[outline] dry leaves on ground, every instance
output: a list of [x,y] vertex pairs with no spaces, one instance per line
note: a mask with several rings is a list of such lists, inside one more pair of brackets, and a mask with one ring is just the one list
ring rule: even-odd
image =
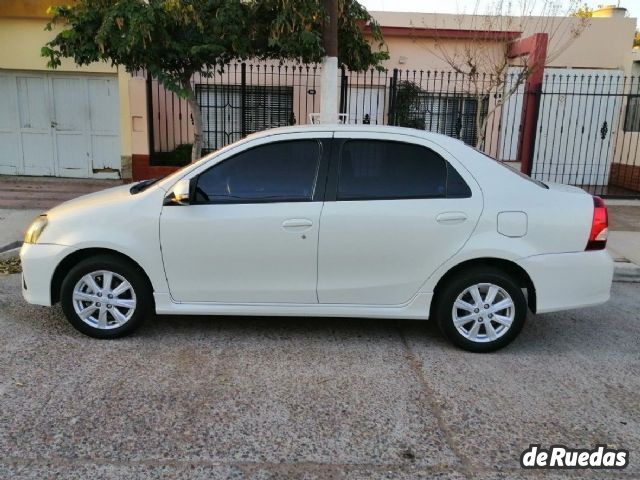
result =
[[20,259],[17,257],[6,259],[0,259],[0,274],[13,274],[22,272],[21,268]]

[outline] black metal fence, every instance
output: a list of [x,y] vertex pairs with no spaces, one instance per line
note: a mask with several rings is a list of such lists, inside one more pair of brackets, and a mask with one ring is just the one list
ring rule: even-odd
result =
[[[241,64],[230,64],[221,69],[208,71],[193,77],[192,83],[201,112],[203,123],[203,154],[219,149],[252,133],[270,128],[308,122],[308,116],[319,108],[316,92],[316,85],[319,79],[318,67],[309,65]],[[180,165],[190,162],[190,151],[194,133],[193,115],[187,101],[166,89],[155,79],[147,77],[147,98],[150,138],[150,156],[152,165]]]
[[[541,91],[525,91],[525,85],[519,85],[517,70],[500,77],[487,74],[467,75],[457,72],[396,70],[342,71],[339,78],[340,121],[351,124],[389,124],[436,132],[454,137],[541,180],[581,186],[593,193],[607,196],[640,197],[640,79],[611,71],[591,73],[559,74],[547,69]],[[253,132],[279,126],[310,123],[320,104],[320,68],[316,65],[284,65],[261,63],[238,63],[194,77],[193,85],[203,118],[204,152],[216,150]],[[167,91],[155,80],[147,78],[151,156],[152,165],[188,163],[193,133],[193,120],[186,101]],[[537,108],[531,130],[525,130],[523,108],[528,98],[534,98]],[[534,147],[527,158],[523,158],[522,141],[527,134]]]

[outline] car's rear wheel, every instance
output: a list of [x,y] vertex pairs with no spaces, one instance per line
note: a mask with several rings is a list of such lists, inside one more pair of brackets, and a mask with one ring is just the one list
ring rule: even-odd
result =
[[503,347],[513,341],[523,327],[527,312],[527,301],[520,286],[511,276],[497,269],[488,268],[476,268],[468,272],[463,272],[451,278],[437,295],[435,313],[439,325],[445,336],[455,344],[467,350],[475,352],[489,352]]
[[80,332],[96,338],[115,338],[129,334],[137,328],[152,309],[152,295],[146,279],[137,267],[124,259],[110,255],[99,255],[81,261],[70,270],[62,282],[60,299],[64,313],[71,324]]

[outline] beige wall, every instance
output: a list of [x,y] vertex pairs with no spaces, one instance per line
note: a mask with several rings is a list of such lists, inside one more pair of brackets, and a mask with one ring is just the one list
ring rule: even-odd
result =
[[50,6],[73,4],[75,0],[0,0],[0,17],[13,18],[47,18],[47,11]]
[[[45,31],[46,19],[24,19],[0,18],[0,64],[0,68],[27,70],[46,70],[47,59],[40,56],[41,47],[54,36],[54,32]],[[84,67],[77,67],[72,60],[64,59],[58,70],[63,71],[102,73],[116,73],[116,69],[105,63],[94,64]]]
[[640,48],[634,48],[629,54],[629,69],[628,74],[635,76],[640,76]]
[[[549,54],[551,67],[576,68],[629,69],[629,52],[632,46],[636,25],[636,18],[592,18],[576,39],[571,41],[572,32],[580,29],[581,19],[570,17],[531,17],[521,18],[515,17],[498,20],[494,18],[462,15],[391,12],[372,12],[373,16],[384,26],[394,26],[417,29],[424,28],[523,31],[522,37],[538,32],[547,32],[550,36]],[[420,38],[410,33],[408,38],[388,36],[386,39],[392,59],[385,64],[388,68],[402,68],[430,70],[446,68],[447,64],[441,58],[441,47],[454,54],[472,43],[466,40],[440,39],[438,48],[434,39]],[[474,40],[473,49],[492,53],[491,42],[479,43]],[[406,64],[399,64],[399,56],[407,56]],[[501,52],[503,47],[495,44],[495,53]]]
[[[443,49],[451,54],[464,48],[467,43],[463,40],[449,39],[436,40],[431,38],[416,38],[393,36],[388,36],[385,40],[389,50],[390,59],[383,62],[383,66],[391,70],[395,68],[401,69],[431,71],[449,71],[453,69],[444,55]],[[504,54],[504,46],[497,42],[490,42],[477,42],[484,53],[496,57]]]
[[129,102],[129,106],[131,114],[131,134],[132,144],[131,146],[132,154],[140,154],[149,155],[148,126],[148,120],[146,104],[146,86],[144,77],[130,77],[128,80]]
[[[0,18],[0,69],[54,72],[46,67],[46,58],[40,56],[40,49],[46,42],[54,36],[53,32],[45,31],[46,19],[40,18],[31,19],[23,18]],[[88,66],[78,67],[70,60],[64,60],[61,66],[55,71],[64,72],[108,74],[118,74],[119,91],[121,154],[124,165],[129,160],[132,153],[132,140],[129,90],[128,86],[129,76],[124,70],[119,70],[105,63],[96,63]]]

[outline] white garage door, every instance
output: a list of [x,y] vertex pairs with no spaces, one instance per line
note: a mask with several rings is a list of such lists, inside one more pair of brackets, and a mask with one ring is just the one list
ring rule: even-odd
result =
[[61,176],[71,177],[118,178],[121,166],[120,155],[118,86],[116,76],[75,75],[21,72],[0,72],[0,159],[0,174]]

